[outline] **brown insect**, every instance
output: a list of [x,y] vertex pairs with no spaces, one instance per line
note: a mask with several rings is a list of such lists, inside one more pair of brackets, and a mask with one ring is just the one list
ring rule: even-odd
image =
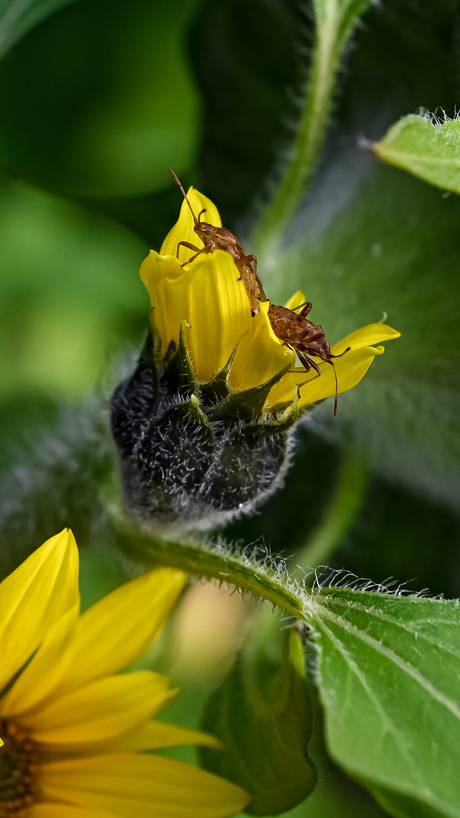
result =
[[[282,341],[284,345],[292,349],[298,356],[307,373],[312,368],[318,373],[313,377],[319,377],[322,373],[320,367],[310,356],[317,356],[323,361],[332,365],[334,370],[335,382],[336,387],[334,409],[334,417],[337,413],[338,385],[336,370],[332,359],[342,356],[349,348],[339,355],[333,355],[329,344],[326,340],[324,331],[321,325],[316,325],[306,318],[312,307],[311,302],[307,302],[298,306],[303,308],[299,313],[286,307],[270,304],[268,314],[274,334]],[[306,381],[297,388],[304,386]]]
[[260,312],[260,301],[268,300],[264,292],[262,284],[257,274],[257,258],[253,255],[247,255],[239,241],[231,231],[225,228],[213,226],[201,220],[202,213],[206,213],[206,209],[201,210],[197,217],[194,213],[183,187],[176,174],[170,169],[171,174],[180,188],[194,218],[194,230],[204,245],[201,249],[186,241],[180,241],[177,246],[177,258],[179,258],[179,249],[182,245],[196,253],[181,266],[191,262],[200,254],[206,254],[218,249],[226,251],[233,257],[249,298],[252,316]]

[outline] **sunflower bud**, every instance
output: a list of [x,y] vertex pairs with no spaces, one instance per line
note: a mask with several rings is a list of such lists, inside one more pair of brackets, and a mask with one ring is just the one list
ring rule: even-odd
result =
[[[141,276],[151,298],[150,328],[136,371],[119,385],[112,398],[112,431],[120,452],[122,480],[127,507],[143,527],[204,528],[218,524],[264,500],[281,482],[289,460],[291,427],[299,417],[300,409],[336,393],[335,379],[324,373],[299,393],[299,385],[305,387],[305,368],[294,370],[296,354],[275,336],[268,315],[269,302],[261,302],[259,311],[253,317],[248,295],[233,257],[225,251],[199,252],[187,248],[197,242],[193,217],[185,200],[178,221],[166,238],[159,254],[152,250],[141,266]],[[375,356],[384,350],[368,346],[369,342],[397,335],[383,324],[365,328],[342,342],[348,353],[337,361],[338,392],[347,390],[360,381]],[[191,187],[187,197],[195,214],[205,210],[208,223],[220,228],[221,222],[214,204]],[[305,301],[300,292],[293,299]]]

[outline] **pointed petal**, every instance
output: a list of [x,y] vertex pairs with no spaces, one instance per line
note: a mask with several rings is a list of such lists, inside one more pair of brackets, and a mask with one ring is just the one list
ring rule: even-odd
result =
[[160,757],[129,754],[116,755],[58,762],[42,765],[41,787],[45,797],[63,799],[90,809],[101,809],[121,818],[153,818],[211,818],[223,818],[237,814],[250,800],[249,795],[242,789],[218,777],[192,766]]
[[140,276],[149,293],[155,326],[162,340],[162,357],[166,354],[171,341],[178,343],[181,324],[187,314],[187,283],[190,273],[182,269],[179,262],[171,256],[162,256],[152,250],[143,262],[140,269]]
[[53,623],[68,610],[74,606],[78,599],[78,551],[72,532],[67,529],[49,540],[40,547],[0,584],[0,609],[2,613],[0,628],[0,639],[2,647],[2,661],[0,665],[0,690],[32,655]]
[[389,340],[392,340],[400,337],[401,333],[382,323],[375,323],[366,326],[355,331],[343,339],[332,347],[333,354],[339,354],[349,347],[352,349],[369,346]]
[[42,742],[51,742],[76,743],[96,740],[100,741],[125,733],[152,716],[169,703],[177,692],[168,690],[169,680],[153,672],[142,671],[126,675],[115,676],[100,680],[59,699],[27,716],[27,726],[34,740]]
[[[400,337],[400,333],[385,324],[375,323],[356,330],[331,348],[332,353],[337,356],[344,352],[343,357],[337,358],[334,362],[338,383],[338,393],[342,393],[351,389],[361,381],[369,368],[375,356],[384,353],[384,347],[372,347],[371,344],[394,339]],[[266,403],[266,409],[271,409],[277,405],[293,399],[297,385],[304,384],[301,389],[300,406],[305,406],[335,395],[336,386],[333,366],[314,357],[323,372],[318,378],[313,371],[307,372],[301,368],[297,368],[294,372],[286,374],[273,388]]]
[[[165,238],[160,251],[161,255],[171,255],[176,257],[177,250],[177,246],[180,241],[186,241],[200,248],[204,245],[194,230],[194,221],[190,210],[185,200],[183,200],[179,218],[177,222]],[[205,209],[207,211],[202,214],[201,220],[217,227],[222,227],[220,216],[217,209],[211,200],[192,187],[190,187],[187,194],[190,204],[195,215],[197,218],[201,210]],[[187,248],[180,248],[180,260],[183,263],[195,253]]]
[[63,803],[36,803],[27,809],[27,818],[113,818],[114,814],[103,811],[84,808]]
[[201,731],[181,727],[156,720],[152,720],[141,725],[130,733],[115,740],[116,747],[111,752],[120,752],[150,750],[166,747],[196,745],[213,747],[218,750],[223,748],[222,742],[214,736]]
[[74,744],[58,743],[54,744],[49,743],[41,745],[40,750],[42,757],[50,761],[60,760],[64,757],[68,758],[88,756],[96,756],[114,753],[133,752],[147,750],[153,750],[166,747],[199,745],[212,747],[218,750],[223,748],[222,743],[212,735],[195,730],[184,728],[156,720],[150,720],[127,732],[106,741],[96,741]]
[[51,694],[61,680],[67,670],[70,661],[71,651],[66,649],[71,642],[80,607],[78,602],[53,625],[32,659],[21,673],[10,690],[0,700],[0,715],[15,716],[22,714],[40,703]]
[[223,251],[215,251],[210,255],[195,263],[191,269],[192,276],[188,293],[188,309],[186,317],[190,326],[189,341],[192,357],[199,381],[207,382],[225,366],[240,339],[250,333],[252,320],[247,293],[232,257]]
[[62,695],[127,666],[145,653],[163,627],[173,606],[187,581],[187,575],[180,571],[171,569],[159,569],[140,576],[123,585],[99,601],[81,616],[76,626],[71,660],[64,680],[57,693]]
[[[385,347],[363,347],[350,350],[343,357],[334,361],[338,384],[338,394],[348,391],[357,385],[363,378],[370,366],[375,356],[383,354]],[[310,372],[306,374],[304,369],[292,376],[294,381],[299,384],[312,379],[301,388],[301,392],[299,406],[305,406],[335,395],[336,387],[333,366],[316,359],[322,371],[321,376],[316,377]]]
[[293,367],[295,362],[295,356],[293,352],[281,343],[273,331],[268,316],[269,302],[262,302],[260,306],[260,312],[252,318],[252,332],[242,337],[235,356],[230,372],[230,382],[233,389],[237,391],[261,385],[269,380],[291,362]]
[[299,290],[286,302],[285,307],[295,311],[297,307],[298,307],[306,302],[305,294]]

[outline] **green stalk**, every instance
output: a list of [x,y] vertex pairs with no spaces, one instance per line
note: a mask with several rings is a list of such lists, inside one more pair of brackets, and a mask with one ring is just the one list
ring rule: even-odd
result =
[[362,507],[368,484],[368,465],[347,451],[342,454],[342,462],[335,492],[318,527],[297,557],[296,562],[302,572],[310,572],[322,565],[326,565],[354,523]]
[[[116,531],[117,543],[129,559],[141,564],[147,568],[154,568],[160,565],[179,569],[198,578],[214,579],[234,586],[243,593],[249,592],[253,597],[265,600],[276,606],[287,614],[298,618],[302,616],[304,601],[300,589],[294,592],[288,588],[287,574],[282,575],[272,564],[265,565],[249,557],[229,553],[212,546],[208,547],[201,545],[188,545],[177,542],[163,541],[137,531],[120,528]],[[289,584],[293,586],[292,580]]]
[[300,115],[297,133],[281,178],[252,234],[252,243],[261,258],[273,251],[285,227],[292,217],[306,190],[316,167],[330,116],[336,80],[343,51],[358,19],[373,0],[314,0],[316,19],[315,38],[310,71],[305,84],[304,95],[304,106]]
[[328,25],[317,25],[310,74],[308,80],[309,90],[305,95],[305,104],[301,114],[297,132],[284,173],[255,230],[252,238],[260,256],[264,255],[272,244],[277,240],[294,213],[305,191],[317,163],[329,117],[340,55],[337,51],[336,32],[336,20],[332,19]]

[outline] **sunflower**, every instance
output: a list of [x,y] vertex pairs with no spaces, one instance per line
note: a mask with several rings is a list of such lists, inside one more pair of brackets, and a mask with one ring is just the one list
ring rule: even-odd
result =
[[[319,358],[311,357],[320,368],[321,378],[306,372],[304,367],[296,367],[296,353],[279,339],[273,330],[269,316],[269,301],[261,301],[258,313],[252,317],[248,293],[232,255],[220,249],[199,253],[186,248],[200,242],[195,231],[195,224],[188,203],[184,199],[178,220],[164,240],[159,253],[152,250],[141,265],[140,276],[150,295],[153,325],[161,340],[160,358],[167,356],[171,343],[178,345],[184,321],[187,327],[187,344],[198,382],[204,384],[213,380],[219,373],[228,368],[228,386],[234,394],[256,388],[273,380],[273,385],[262,409],[276,412],[277,408],[293,402],[301,408],[309,406],[335,394],[349,391],[361,381],[376,356],[384,352],[383,342],[399,337],[399,332],[382,323],[370,324],[353,332],[331,348],[335,366],[325,366]],[[216,227],[221,227],[220,215],[212,201],[191,186],[186,196],[194,214],[205,213],[206,222]],[[294,311],[307,300],[299,290],[289,300],[285,306]]]
[[237,814],[249,801],[248,794],[236,786],[195,767],[145,752],[164,747],[199,743],[219,747],[217,740],[205,734],[155,721],[151,718],[171,702],[177,692],[169,687],[168,679],[149,670],[119,675],[115,673],[141,656],[161,629],[170,610],[184,586],[187,577],[180,571],[161,568],[130,581],[80,615],[78,580],[78,550],[72,533],[67,529],[42,545],[16,570],[0,584],[0,639],[2,660],[0,668],[0,735],[4,743],[0,750],[0,818],[152,818],[215,818]]

